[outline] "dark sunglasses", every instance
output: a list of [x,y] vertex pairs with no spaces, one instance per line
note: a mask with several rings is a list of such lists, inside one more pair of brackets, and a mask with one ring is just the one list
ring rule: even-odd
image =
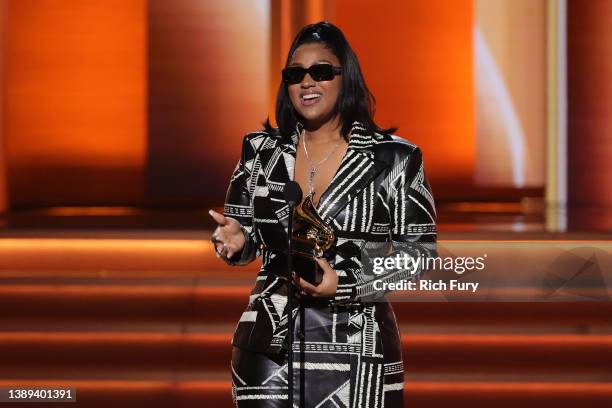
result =
[[283,82],[290,84],[296,84],[301,83],[307,72],[314,81],[328,81],[333,79],[335,75],[341,75],[341,67],[335,67],[329,64],[316,64],[311,66],[307,69],[302,67],[289,67],[282,70],[282,76]]

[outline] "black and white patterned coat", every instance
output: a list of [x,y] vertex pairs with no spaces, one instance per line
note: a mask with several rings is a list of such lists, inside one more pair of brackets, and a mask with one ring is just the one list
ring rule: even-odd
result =
[[[336,295],[328,300],[332,310],[319,327],[311,327],[300,349],[306,352],[306,364],[325,369],[333,367],[335,382],[327,392],[316,396],[312,406],[319,405],[327,398],[338,406],[349,406],[348,398],[358,398],[350,401],[350,406],[381,406],[386,392],[401,391],[403,387],[403,374],[398,331],[391,306],[387,302],[365,303],[360,310],[342,309],[344,304],[356,304],[374,292],[372,281],[362,272],[361,251],[366,242],[416,242],[434,251],[436,240],[436,214],[433,196],[424,172],[421,149],[398,136],[367,132],[361,123],[354,121],[346,153],[329,186],[321,196],[317,209],[324,221],[336,231],[335,257],[328,260],[340,277]],[[273,354],[281,352],[286,345],[287,327],[286,289],[283,280],[277,275],[284,273],[285,258],[283,254],[287,239],[288,207],[283,197],[283,189],[286,182],[293,179],[296,150],[302,127],[299,122],[291,135],[274,135],[264,131],[249,133],[244,138],[241,157],[232,175],[223,213],[238,220],[244,228],[246,245],[227,262],[242,266],[262,255],[262,264],[247,306],[237,326],[231,343],[242,349]],[[408,277],[404,272],[397,271],[377,278],[394,282]],[[344,370],[347,378],[336,376]],[[239,386],[236,391],[239,397],[242,390]],[[245,381],[244,394],[249,392]]]

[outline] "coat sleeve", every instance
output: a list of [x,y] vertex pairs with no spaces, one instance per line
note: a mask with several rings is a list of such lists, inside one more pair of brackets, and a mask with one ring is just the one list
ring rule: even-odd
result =
[[252,166],[246,163],[252,163],[255,159],[255,152],[249,140],[249,135],[246,135],[243,140],[241,156],[231,176],[229,185],[226,195],[224,209],[224,215],[235,219],[240,223],[242,231],[245,237],[245,244],[241,251],[237,252],[228,259],[224,259],[227,264],[234,265],[245,265],[251,262],[261,254],[260,241],[259,243],[253,223],[253,212],[252,199],[249,188]]
[[437,216],[432,191],[424,170],[424,163],[421,150],[417,147],[405,161],[404,169],[396,182],[391,185],[389,197],[389,208],[391,223],[390,234],[391,242],[394,247],[401,243],[412,243],[424,249],[428,255],[436,255],[437,230],[436,225]]
[[[420,257],[437,257],[436,244],[437,238],[435,205],[431,189],[424,170],[422,152],[416,146],[407,157],[398,165],[401,170],[389,182],[387,192],[387,203],[390,222],[389,241],[386,245],[386,252],[400,253],[405,252],[416,259]],[[381,274],[370,276],[355,285],[349,297],[349,301],[360,300],[371,301],[381,297],[390,290],[380,290],[380,283],[388,283],[416,279],[423,272],[422,268],[409,269],[393,268],[385,268]],[[336,300],[346,299],[346,293],[342,298],[336,297]]]

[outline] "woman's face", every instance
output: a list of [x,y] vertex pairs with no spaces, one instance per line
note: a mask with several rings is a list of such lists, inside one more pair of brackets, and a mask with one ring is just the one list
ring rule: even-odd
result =
[[[338,74],[330,81],[314,81],[309,74],[306,74],[300,84],[288,84],[288,91],[290,99],[298,114],[302,116],[307,123],[317,127],[333,119],[333,113],[340,90],[341,84],[341,78]],[[300,46],[296,49],[288,66],[300,66],[304,68],[308,68],[312,65],[320,63],[326,63],[338,67],[340,63],[337,57],[321,43],[308,43]],[[303,97],[313,94],[318,96],[312,99]]]

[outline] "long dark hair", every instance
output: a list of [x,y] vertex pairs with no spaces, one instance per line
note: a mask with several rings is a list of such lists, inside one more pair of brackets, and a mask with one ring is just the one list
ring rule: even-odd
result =
[[[341,81],[341,87],[333,114],[339,114],[342,137],[347,141],[353,122],[359,120],[369,132],[388,133],[394,133],[398,128],[382,129],[373,120],[375,109],[375,99],[366,84],[356,55],[340,29],[327,21],[304,26],[296,36],[292,44],[285,63],[286,68],[298,46],[308,43],[321,43],[333,53],[339,60],[342,68]],[[288,85],[281,80],[276,101],[276,120],[280,134],[287,136],[293,132],[300,117],[293,106],[288,93]],[[274,134],[275,130],[271,125],[269,116],[264,124],[266,130]]]

